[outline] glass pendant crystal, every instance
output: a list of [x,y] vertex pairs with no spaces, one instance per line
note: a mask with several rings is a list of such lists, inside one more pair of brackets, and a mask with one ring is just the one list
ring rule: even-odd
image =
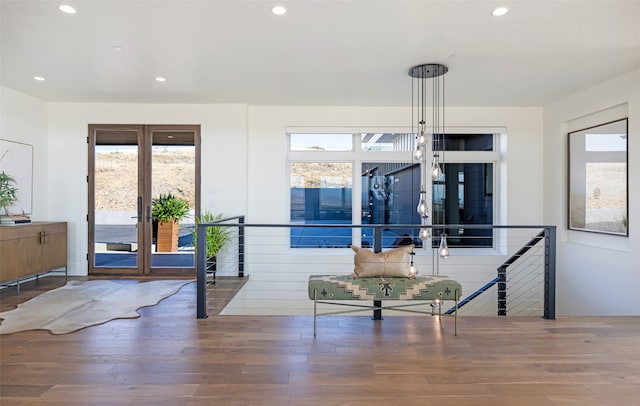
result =
[[424,218],[428,215],[428,208],[426,196],[426,191],[423,189],[421,189],[420,194],[420,199],[417,208],[417,212],[420,216]]
[[414,152],[414,156],[415,160],[422,160],[423,156],[423,152],[419,144],[416,148],[416,149]]
[[442,175],[442,169],[440,165],[439,158],[439,157],[436,153],[433,157],[433,159],[431,171],[432,178],[435,180],[439,179]]
[[430,229],[425,227],[424,227],[420,229],[419,234],[418,236],[421,241],[425,241],[429,239],[431,235],[430,234]]
[[415,252],[412,251],[410,254],[410,262],[409,273],[409,277],[415,277],[418,273],[418,271],[416,267],[414,262]]
[[409,270],[409,277],[414,277],[418,275],[418,271],[414,264],[411,264]]
[[444,258],[445,259],[449,257],[449,251],[446,238],[448,236],[444,232],[441,236],[440,246],[439,247],[438,254],[440,258]]
[[427,141],[427,137],[424,131],[422,130],[421,130],[419,135],[417,138],[417,143],[422,146],[426,145]]

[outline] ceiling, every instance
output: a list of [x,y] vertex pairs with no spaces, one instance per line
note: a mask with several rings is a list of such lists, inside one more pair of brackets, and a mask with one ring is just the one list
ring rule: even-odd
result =
[[[227,103],[266,105],[410,106],[412,81],[407,72],[412,66],[423,63],[443,63],[450,68],[445,76],[447,105],[470,106],[541,106],[640,67],[640,1],[557,1],[365,0],[283,0],[288,13],[277,17],[270,10],[278,2],[265,0],[135,1],[62,0],[58,1],[1,0],[1,84],[48,102]],[[510,8],[506,16],[494,17],[489,13],[500,4]],[[77,14],[64,14],[57,9],[63,2],[76,8]],[[163,84],[154,80],[158,75],[167,78]],[[45,82],[32,79],[35,75],[45,77]]]

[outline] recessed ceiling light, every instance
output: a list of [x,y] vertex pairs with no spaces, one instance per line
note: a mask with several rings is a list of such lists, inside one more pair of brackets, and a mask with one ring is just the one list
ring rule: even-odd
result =
[[112,46],[113,47],[111,48],[115,51],[119,52],[123,50],[123,47],[121,46],[116,45]]
[[495,9],[494,9],[491,14],[494,16],[501,16],[505,15],[508,11],[509,10],[505,7],[499,7]]
[[70,14],[75,14],[76,12],[76,11],[72,6],[68,5],[60,5],[59,8],[59,10],[65,13]]
[[286,8],[283,6],[279,5],[272,8],[272,13],[276,15],[284,15],[286,12]]
[[156,77],[155,80],[159,82],[165,82],[166,80],[166,78],[162,77]]
[[37,81],[45,81],[45,78],[40,76],[34,76],[33,79]]

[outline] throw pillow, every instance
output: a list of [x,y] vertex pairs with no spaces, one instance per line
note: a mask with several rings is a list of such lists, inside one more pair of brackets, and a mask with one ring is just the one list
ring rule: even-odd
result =
[[354,270],[353,277],[411,277],[410,272],[410,254],[416,246],[412,245],[403,246],[378,253],[375,253],[367,249],[352,245],[351,248],[355,252],[354,261]]

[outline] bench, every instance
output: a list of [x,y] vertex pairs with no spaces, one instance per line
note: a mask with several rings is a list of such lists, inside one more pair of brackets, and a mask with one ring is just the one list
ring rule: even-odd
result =
[[[415,313],[435,315],[432,304],[435,300],[438,304],[438,316],[442,315],[440,302],[447,300],[456,302],[450,315],[454,316],[454,332],[457,337],[457,322],[458,304],[462,291],[460,283],[450,278],[443,276],[418,276],[414,278],[400,277],[361,277],[355,278],[350,275],[313,275],[309,277],[308,288],[308,296],[314,303],[314,337],[316,333],[316,320],[318,315],[344,314],[361,311],[363,309],[374,309],[374,319],[380,320],[382,309],[387,309]],[[336,311],[321,313],[316,312],[319,303],[343,306],[355,307],[358,309],[352,310]],[[431,311],[416,310],[406,308],[422,305],[424,301],[430,301]],[[416,301],[421,303],[382,305],[382,301]],[[373,305],[364,305],[342,302],[358,300],[367,301],[373,301]]]

